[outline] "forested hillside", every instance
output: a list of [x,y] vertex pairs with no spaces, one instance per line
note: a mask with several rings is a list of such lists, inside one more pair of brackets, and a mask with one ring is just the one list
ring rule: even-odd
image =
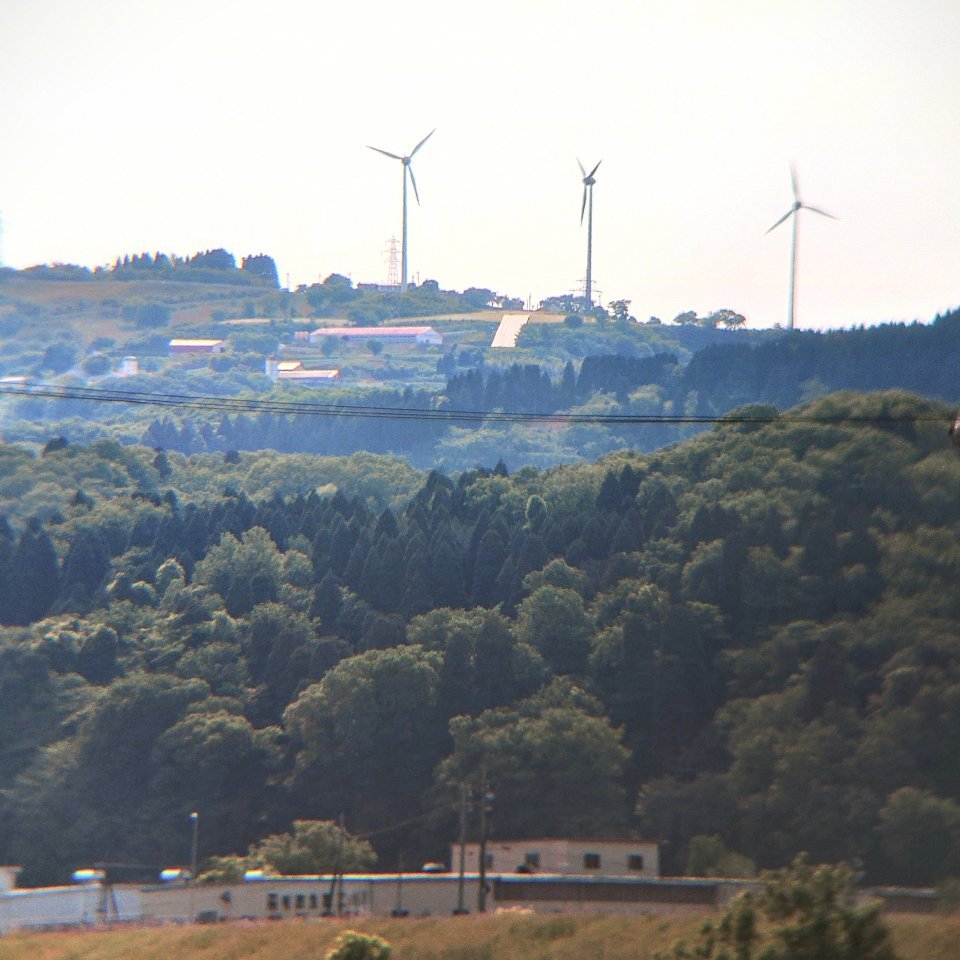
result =
[[[491,339],[509,299],[478,287],[457,294],[429,280],[403,296],[358,288],[339,274],[294,292],[276,289],[268,256],[247,257],[239,270],[225,251],[210,251],[183,259],[141,254],[79,280],[64,266],[33,272],[0,271],[0,375],[28,382],[0,384],[0,430],[7,441],[44,444],[55,433],[87,445],[104,437],[190,454],[274,449],[281,452],[345,456],[360,450],[403,457],[416,468],[461,471],[503,460],[510,469],[595,459],[623,448],[651,451],[705,429],[690,418],[714,418],[747,403],[769,403],[782,410],[840,390],[905,390],[954,404],[960,397],[953,372],[960,363],[960,311],[947,312],[927,324],[895,324],[833,332],[725,329],[683,313],[675,323],[637,323],[628,315],[549,318],[532,313],[514,349],[492,349]],[[325,323],[375,323],[427,315],[443,337],[443,346],[384,343],[375,337],[349,346],[334,336],[312,344],[295,339]],[[340,379],[319,389],[273,382],[263,370],[266,355],[339,370]],[[223,338],[224,354],[169,356],[172,336]],[[508,418],[516,412],[594,418],[589,427],[573,420],[521,425]],[[324,408],[310,418],[287,416],[290,403]],[[121,361],[136,356],[138,373],[120,375]],[[176,397],[202,398],[179,408],[168,405]],[[386,409],[378,415],[356,416],[356,407]],[[205,399],[217,398],[216,414],[201,409]],[[42,394],[28,384],[50,384]]]
[[104,441],[87,448],[52,442],[40,456],[9,445],[0,450],[0,568],[0,816],[0,860],[25,864],[29,880],[52,880],[97,858],[163,864],[186,859],[188,813],[202,812],[202,857],[233,852],[299,818],[345,818],[349,829],[370,836],[386,867],[443,855],[454,832],[457,784],[487,779],[496,796],[491,817],[495,836],[602,834],[632,830],[663,838],[668,871],[782,864],[803,848],[817,859],[859,859],[871,881],[929,882],[960,873],[960,668],[957,656],[960,556],[960,457],[947,436],[951,410],[904,394],[831,396],[765,425],[732,422],[658,454],[619,453],[596,463],[555,468],[416,474],[398,460],[242,454],[190,457]]
[[[245,406],[213,416],[185,410],[156,416],[148,403],[116,404],[128,389],[162,397],[185,389],[170,377],[134,378],[113,388],[110,402],[97,402],[95,394],[51,399],[27,396],[14,401],[6,435],[36,440],[48,436],[52,425],[70,437],[99,436],[108,429],[124,440],[186,453],[273,449],[283,452],[346,455],[358,450],[402,456],[416,466],[461,470],[502,459],[510,466],[540,466],[595,458],[626,447],[650,452],[706,429],[701,421],[721,416],[746,403],[767,403],[783,409],[842,388],[870,389],[909,388],[929,397],[953,403],[960,393],[951,372],[960,362],[960,314],[951,314],[930,325],[894,326],[832,334],[799,333],[752,347],[733,333],[729,344],[704,347],[684,364],[674,354],[638,355],[602,354],[585,356],[578,364],[568,360],[554,376],[544,364],[481,365],[450,374],[443,389],[343,389],[283,394],[284,401],[261,412]],[[555,416],[550,426],[511,422],[511,413]],[[287,414],[283,403],[314,404],[319,414],[307,418]],[[224,386],[193,380],[188,389],[200,393]],[[250,389],[267,378],[249,373],[243,382]],[[586,427],[576,418],[596,419]]]
[[[696,434],[704,426],[682,422],[686,418],[721,416],[746,403],[765,403],[784,409],[840,389],[874,390],[900,388],[947,402],[960,400],[960,389],[952,372],[960,366],[960,313],[952,313],[928,325],[898,325],[826,334],[801,332],[753,346],[732,332],[727,343],[705,344],[683,364],[674,353],[643,354],[634,343],[634,352],[589,354],[577,364],[570,360],[553,376],[549,364],[526,363],[497,367],[480,366],[452,374],[442,391],[384,390],[343,398],[344,409],[355,403],[414,413],[421,410],[591,415],[611,419],[585,428],[577,423],[526,426],[489,419],[485,421],[355,418],[346,415],[312,418],[306,430],[301,419],[274,414],[223,416],[213,423],[189,417],[166,416],[152,420],[142,437],[143,442],[187,453],[215,450],[274,448],[286,452],[347,454],[357,449],[402,455],[415,464],[460,470],[502,458],[511,466],[545,465],[594,458],[624,447],[650,451]],[[630,424],[628,418],[661,419],[661,423]],[[336,411],[340,398],[325,396]],[[612,342],[623,346],[614,330]]]

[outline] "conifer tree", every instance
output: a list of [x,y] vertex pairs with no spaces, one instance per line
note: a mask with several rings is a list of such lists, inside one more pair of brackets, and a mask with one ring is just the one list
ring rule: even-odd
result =
[[49,610],[59,592],[60,573],[55,548],[50,538],[37,519],[32,518],[21,535],[13,555],[10,580],[11,592],[7,623],[25,625],[43,617]]

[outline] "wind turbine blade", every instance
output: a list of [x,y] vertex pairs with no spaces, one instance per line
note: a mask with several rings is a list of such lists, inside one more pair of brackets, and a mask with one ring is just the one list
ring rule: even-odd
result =
[[791,162],[790,167],[791,181],[794,197],[796,201],[799,201],[799,191],[798,180],[795,165]]
[[592,178],[595,174],[597,170],[602,162],[602,160],[595,165],[595,166],[588,176],[590,178]]
[[403,157],[387,151],[368,145],[368,149],[378,152],[388,157],[402,161]]
[[805,209],[832,219],[837,220],[837,217],[819,208],[803,204],[801,209]]
[[771,232],[785,221],[792,215],[795,213],[795,208],[792,208],[774,223],[766,232],[767,233]]
[[417,152],[427,141],[434,133],[436,128],[429,133],[414,147],[409,156],[412,158]]
[[585,179],[587,175],[584,167],[581,161],[577,157],[577,162],[583,178]]
[[581,213],[580,223],[582,226],[584,214],[586,208],[587,198],[587,188],[588,187],[584,186]]
[[416,183],[412,168],[409,164],[405,166],[405,171],[409,173],[410,178],[411,182],[417,202],[418,206],[420,205],[419,197]]

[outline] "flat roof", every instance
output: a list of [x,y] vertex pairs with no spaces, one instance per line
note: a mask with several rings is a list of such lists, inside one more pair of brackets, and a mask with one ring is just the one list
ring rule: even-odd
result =
[[281,368],[277,375],[280,380],[305,380],[318,379],[325,380],[334,379],[340,376],[340,369],[320,370],[311,370],[298,368],[285,370]]
[[31,888],[16,888],[0,893],[0,903],[8,899],[27,899],[37,897],[55,897],[67,894],[86,894],[93,890],[98,890],[102,885],[99,881],[51,887]]
[[[660,841],[654,839],[606,837],[602,838],[594,837],[576,837],[554,838],[536,837],[534,838],[520,838],[488,839],[487,845],[506,846],[515,845],[528,847],[534,844],[567,844],[571,843],[600,845],[605,844],[630,845],[659,845]],[[480,841],[468,841],[467,846],[477,847]]]
[[503,874],[499,873],[486,875],[502,883],[532,883],[536,884],[559,883],[612,884],[627,886],[670,887],[714,887],[720,884],[750,884],[757,885],[757,881],[726,880],[718,878],[675,878],[630,876],[598,874],[552,874],[536,872],[528,874],[520,873]]
[[[484,876],[487,881],[508,884],[589,884],[593,885],[614,884],[619,886],[650,887],[714,888],[719,885],[753,887],[761,881],[725,878],[651,877],[584,874],[535,873],[523,874],[487,871]],[[401,876],[404,883],[459,883],[459,872],[449,871],[441,873],[415,871],[398,873],[343,874],[344,883],[395,884]],[[323,884],[333,882],[332,874],[319,875],[287,875],[252,877],[237,881],[213,884],[218,887],[232,887],[254,885],[288,885],[310,883]],[[176,888],[180,883],[142,885],[142,889],[157,890]],[[464,872],[464,881],[479,882],[479,871]]]
[[349,336],[368,336],[372,337],[434,334],[440,336],[439,332],[429,326],[396,326],[390,327],[382,326],[380,327],[320,327],[313,331],[314,335]]
[[[372,874],[354,874],[350,873],[342,875],[345,883],[363,883],[395,885],[401,876],[404,883],[454,883],[459,882],[459,872],[450,872],[436,873],[431,872],[411,871],[412,872]],[[311,883],[318,884],[330,884],[334,878],[331,874],[319,875],[270,875],[251,877],[232,882],[221,882],[209,885],[216,888],[237,887],[256,885],[287,885]],[[151,891],[183,888],[187,885],[182,881],[141,885],[141,889]],[[464,877],[465,881],[479,882],[479,872],[465,872]],[[485,876],[489,881],[495,879],[498,875],[489,871]]]
[[169,341],[169,346],[213,346],[224,343],[224,339],[196,339],[174,338]]

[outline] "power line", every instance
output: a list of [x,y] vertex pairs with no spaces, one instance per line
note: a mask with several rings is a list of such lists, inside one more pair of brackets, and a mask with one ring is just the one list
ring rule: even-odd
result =
[[828,425],[883,424],[890,425],[927,422],[950,424],[954,418],[950,415],[920,414],[880,415],[819,415],[797,413],[704,415],[556,413],[505,411],[480,411],[434,408],[400,408],[376,405],[340,404],[233,397],[222,397],[160,392],[116,390],[74,386],[67,387],[42,383],[0,384],[0,394],[45,399],[140,405],[229,413],[253,413],[295,416],[334,417],[476,423],[552,423],[564,425],[596,425],[619,426],[660,425],[768,424],[779,423]]
[[376,836],[394,831],[421,821],[430,819],[451,811],[455,806],[451,801],[433,808],[413,817],[378,828],[353,835],[360,839],[369,839]]

